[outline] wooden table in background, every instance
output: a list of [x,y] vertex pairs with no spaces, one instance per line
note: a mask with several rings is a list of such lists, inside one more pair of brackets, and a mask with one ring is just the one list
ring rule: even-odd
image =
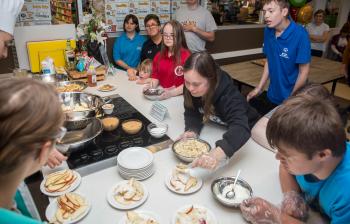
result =
[[[334,93],[336,86],[337,81],[343,77],[340,73],[342,63],[323,58],[316,57],[312,57],[308,79],[310,82],[324,84],[332,82],[332,88],[331,92]],[[221,68],[229,74],[232,78],[238,82],[240,88],[242,84],[249,86],[253,88],[258,85],[263,71],[263,66],[252,63],[252,61],[247,61],[238,63],[221,66]],[[268,84],[265,86],[265,90],[267,90]]]

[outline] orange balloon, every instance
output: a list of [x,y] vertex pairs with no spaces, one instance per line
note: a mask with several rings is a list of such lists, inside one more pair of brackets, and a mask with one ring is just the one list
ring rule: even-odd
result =
[[313,14],[313,9],[311,5],[308,4],[304,6],[298,11],[297,20],[299,23],[306,24],[311,22]]

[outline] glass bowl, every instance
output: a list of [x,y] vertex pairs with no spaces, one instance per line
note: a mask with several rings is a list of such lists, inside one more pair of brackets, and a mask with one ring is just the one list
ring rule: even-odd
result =
[[164,123],[150,123],[147,127],[147,129],[151,136],[155,138],[159,138],[163,137],[166,133],[168,129],[168,125]]

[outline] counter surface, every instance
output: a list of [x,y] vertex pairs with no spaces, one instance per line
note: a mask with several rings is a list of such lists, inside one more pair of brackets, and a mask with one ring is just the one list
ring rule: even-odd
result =
[[[217,202],[212,196],[210,186],[212,181],[218,177],[223,176],[233,176],[241,168],[241,177],[247,181],[252,187],[255,196],[259,196],[268,199],[274,203],[278,203],[282,197],[278,176],[278,168],[279,164],[272,152],[263,148],[250,139],[233,157],[230,161],[228,165],[218,170],[205,180],[201,189],[196,193],[189,195],[179,195],[172,192],[165,187],[165,177],[176,164],[180,162],[174,155],[170,149],[163,150],[154,154],[155,158],[154,162],[156,169],[155,174],[143,182],[150,193],[147,201],[135,210],[144,210],[151,211],[159,215],[161,219],[161,223],[169,223],[177,209],[188,204],[199,204],[204,206],[211,210],[215,215],[220,224],[239,223],[245,223],[240,213],[239,209],[225,207]],[[82,223],[117,223],[126,212],[111,208],[106,199],[106,194],[111,187],[122,180],[117,171],[117,167],[112,167],[83,177],[82,182],[76,191],[88,197],[92,204],[92,208],[90,212],[82,221]],[[150,120],[155,121],[149,114],[153,102],[145,99],[142,95],[142,90],[143,86],[136,84],[127,80],[127,75],[123,72],[119,71],[115,76],[110,76],[104,81],[98,82],[98,86],[109,83],[118,86],[115,91],[107,93],[97,91],[97,88],[86,88],[86,92],[97,94],[101,96],[106,96],[118,93]],[[159,102],[168,108],[169,115],[163,121],[169,125],[168,136],[174,140],[184,131],[183,104],[183,97],[181,96]],[[200,137],[207,141],[213,146],[216,140],[220,138],[225,130],[221,127],[211,124],[207,124],[204,128]]]

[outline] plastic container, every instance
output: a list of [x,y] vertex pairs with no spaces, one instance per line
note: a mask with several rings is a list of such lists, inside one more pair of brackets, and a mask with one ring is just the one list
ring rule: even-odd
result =
[[90,65],[88,70],[87,73],[88,82],[88,86],[93,87],[97,86],[97,80],[96,71],[93,65]]

